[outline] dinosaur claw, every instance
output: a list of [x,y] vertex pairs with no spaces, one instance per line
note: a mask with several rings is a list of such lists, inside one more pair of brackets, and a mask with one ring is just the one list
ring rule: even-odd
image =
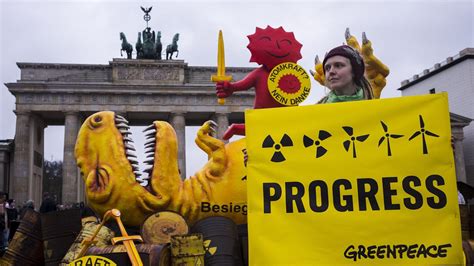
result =
[[314,60],[314,64],[316,65],[321,63],[318,55],[316,55]]
[[368,40],[365,32],[362,32],[362,40],[363,44],[367,44],[369,41]]
[[218,127],[217,123],[211,120],[208,121],[209,127],[209,135],[211,136],[215,136],[217,131],[217,127]]
[[348,40],[351,36],[350,32],[349,27],[347,27],[345,33],[345,39]]
[[312,70],[309,70],[310,74],[314,77],[316,73]]

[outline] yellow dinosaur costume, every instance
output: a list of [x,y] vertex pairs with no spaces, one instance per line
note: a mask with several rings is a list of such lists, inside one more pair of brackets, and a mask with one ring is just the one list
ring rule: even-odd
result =
[[75,150],[76,159],[86,186],[86,194],[89,206],[101,217],[107,210],[114,208],[121,210],[123,223],[130,226],[138,226],[150,215],[159,211],[168,210],[180,213],[190,225],[202,218],[215,215],[226,216],[234,220],[237,224],[246,223],[246,190],[244,157],[245,140],[234,141],[226,145],[221,141],[211,136],[215,131],[215,122],[207,121],[197,132],[196,144],[209,155],[209,161],[199,172],[183,181],[180,177],[177,162],[177,138],[174,130],[168,122],[156,121],[148,128],[149,132],[148,136],[153,140],[147,146],[152,149],[152,159],[147,162],[152,165],[147,179],[139,178],[136,157],[132,155],[127,120],[109,111],[92,114],[83,124],[78,134]]

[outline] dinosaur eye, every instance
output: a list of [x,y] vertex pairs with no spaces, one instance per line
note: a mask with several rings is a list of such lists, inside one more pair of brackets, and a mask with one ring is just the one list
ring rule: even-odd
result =
[[100,126],[103,119],[102,116],[98,115],[94,117],[93,117],[90,122],[91,126],[95,128],[99,127]]

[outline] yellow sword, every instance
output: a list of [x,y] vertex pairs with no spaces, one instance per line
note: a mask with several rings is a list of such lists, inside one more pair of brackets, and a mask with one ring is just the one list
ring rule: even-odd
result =
[[82,241],[83,246],[79,254],[75,259],[77,259],[84,256],[90,246],[98,241],[94,240],[103,225],[111,218],[115,219],[117,223],[122,234],[122,237],[114,237],[111,242],[114,245],[122,241],[133,266],[143,266],[143,262],[142,262],[135,245],[134,246],[133,240],[143,242],[141,236],[129,236],[124,227],[121,221],[120,216],[121,214],[119,210],[115,209],[111,209],[105,213],[101,223],[96,229],[96,230],[91,238],[87,238]]
[[[228,75],[227,77],[225,74],[225,61],[224,44],[222,30],[219,30],[218,43],[217,65],[217,71],[216,75],[212,75],[211,77],[211,81],[218,83],[216,82],[230,81],[232,80],[232,76]],[[225,104],[225,98],[218,98],[218,103],[221,105]]]
[[122,235],[122,237],[114,237],[111,241],[114,246],[118,243],[122,242],[125,247],[130,260],[131,260],[132,266],[143,266],[143,262],[142,262],[135,245],[133,241],[136,240],[142,242],[143,242],[141,236],[137,235],[133,236],[129,236],[122,223],[120,217],[121,214],[119,210],[115,209],[112,209],[112,216],[116,221],[118,225]]

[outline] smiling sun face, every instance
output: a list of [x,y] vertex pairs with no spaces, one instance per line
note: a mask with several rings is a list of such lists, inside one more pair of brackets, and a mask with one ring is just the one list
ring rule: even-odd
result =
[[302,58],[301,53],[302,44],[295,39],[293,32],[287,32],[281,27],[275,29],[267,25],[267,28],[263,29],[257,27],[255,33],[247,36],[249,39],[249,45],[246,47],[250,50],[251,54],[250,62],[255,62],[260,65],[263,65],[270,70],[277,65],[284,62],[291,62],[295,63]]

